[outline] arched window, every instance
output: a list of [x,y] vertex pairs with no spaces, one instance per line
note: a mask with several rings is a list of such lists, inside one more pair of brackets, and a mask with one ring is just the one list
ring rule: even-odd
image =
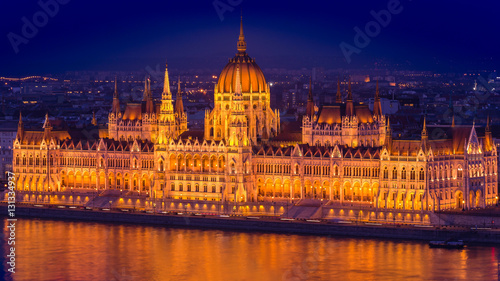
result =
[[401,173],[401,179],[405,180],[407,175],[406,169],[407,168],[403,167]]
[[414,168],[412,168],[410,174],[410,178],[411,180],[415,180],[416,178],[416,173]]
[[395,167],[394,166],[393,171],[392,179],[397,179],[397,168]]
[[424,169],[422,168],[421,167],[419,174],[419,180],[423,181],[425,177]]
[[384,168],[383,177],[384,179],[388,179],[388,168],[386,167]]
[[173,183],[171,183],[171,191],[175,191],[175,184]]

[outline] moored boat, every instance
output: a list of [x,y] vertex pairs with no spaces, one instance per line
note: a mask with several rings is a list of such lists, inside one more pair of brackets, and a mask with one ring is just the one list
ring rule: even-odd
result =
[[435,241],[431,241],[429,242],[429,246],[432,248],[441,248],[456,249],[460,249],[464,247],[465,245],[466,244],[462,241],[464,240],[453,240],[449,239],[451,240]]

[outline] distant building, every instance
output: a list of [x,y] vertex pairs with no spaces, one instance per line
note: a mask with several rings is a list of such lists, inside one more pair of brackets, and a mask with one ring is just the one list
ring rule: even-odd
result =
[[2,121],[2,125],[0,127],[0,180],[6,180],[6,172],[13,172],[12,162],[13,158],[13,143],[16,138],[17,130],[17,125],[15,122],[7,121]]

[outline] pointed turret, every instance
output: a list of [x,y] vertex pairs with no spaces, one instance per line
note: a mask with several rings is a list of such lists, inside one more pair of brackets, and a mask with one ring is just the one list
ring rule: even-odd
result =
[[24,123],[23,125],[21,110],[19,113],[19,119],[17,131],[17,138],[21,141],[22,141],[24,134]]
[[342,99],[340,85],[340,78],[338,79],[337,88],[336,99],[336,103],[342,103]]
[[182,95],[180,83],[180,77],[179,75],[178,82],[178,89],[175,104],[175,113],[176,113],[178,117],[181,117],[183,114],[184,116],[184,111],[183,104]]
[[230,113],[229,141],[230,145],[248,145],[248,141],[247,137],[248,135],[247,120],[244,109],[243,104],[243,99],[241,83],[240,70],[239,65],[237,65],[236,69],[235,92],[232,99],[232,109]]
[[346,116],[353,116],[354,114],[354,110],[352,94],[351,85],[351,78],[349,78],[348,89],[348,95],[346,105]]
[[146,109],[146,113],[150,114],[154,112],[154,108],[151,90],[151,81],[150,77],[147,77],[145,83],[145,93]]
[[310,79],[309,88],[309,93],[306,110],[306,115],[310,117],[312,122],[312,116],[313,116],[315,112],[314,108],[314,104],[312,92],[312,79]]
[[93,115],[91,123],[93,126],[97,126],[97,121],[96,120],[95,113],[93,110]]
[[[241,83],[240,70],[239,65],[237,65],[236,74],[236,78],[235,85],[236,87],[235,92],[233,96],[233,102],[241,103],[242,99],[243,100]],[[238,109],[239,111],[239,108]]]
[[164,84],[163,88],[162,99],[172,99],[170,88],[169,78],[168,71],[168,63],[166,62],[164,78]]
[[488,114],[487,119],[487,121],[485,131],[485,144],[484,142],[485,147],[485,151],[491,151],[493,147],[492,132],[491,133],[490,122],[490,117]]
[[376,86],[376,90],[374,102],[373,111],[373,115],[377,116],[381,116],[382,115],[382,111],[380,99],[379,88],[379,83],[377,79]]
[[390,119],[391,118],[387,117],[386,131],[385,140],[385,144],[389,152],[391,151],[392,145],[392,130],[390,126]]
[[244,35],[243,28],[243,18],[241,15],[240,30],[239,39],[237,45],[237,49],[240,54],[242,54],[246,52],[246,47],[247,47]]
[[119,111],[120,113],[120,109],[119,96],[117,86],[117,77],[115,77],[115,87],[113,96],[112,113],[115,113],[115,115],[118,115]]
[[428,138],[428,133],[426,123],[426,116],[424,116],[423,125],[423,127],[421,135],[421,139],[423,142],[427,142]]
[[45,119],[43,126],[44,130],[44,138],[45,140],[49,140],[50,139],[50,135],[52,128],[51,124],[49,120],[49,116],[47,112],[46,114]]
[[148,93],[148,78],[146,75],[144,86],[143,97],[142,101],[147,101]]

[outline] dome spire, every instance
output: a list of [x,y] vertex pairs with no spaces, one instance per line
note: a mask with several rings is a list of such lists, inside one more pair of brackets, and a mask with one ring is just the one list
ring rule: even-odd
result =
[[243,18],[241,14],[240,29],[239,40],[237,44],[237,48],[239,53],[245,53],[246,51],[246,44],[243,29]]

